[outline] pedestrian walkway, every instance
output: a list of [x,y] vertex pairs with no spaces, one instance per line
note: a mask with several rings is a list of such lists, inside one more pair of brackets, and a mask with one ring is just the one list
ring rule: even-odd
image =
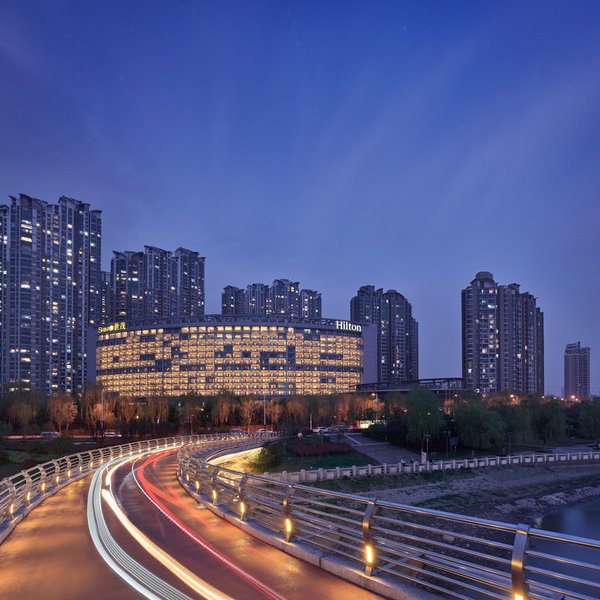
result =
[[375,441],[360,434],[349,433],[345,435],[345,439],[352,445],[354,449],[374,459],[379,463],[396,464],[404,461],[408,463],[415,461],[419,462],[421,458],[419,454],[408,450],[391,445],[389,442],[383,442]]

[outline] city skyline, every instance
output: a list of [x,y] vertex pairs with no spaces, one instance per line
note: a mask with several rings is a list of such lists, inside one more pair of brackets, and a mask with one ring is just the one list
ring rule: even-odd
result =
[[69,195],[103,211],[103,267],[106,271],[112,249],[193,247],[206,257],[206,313],[219,313],[221,289],[232,282],[269,281],[275,276],[290,277],[323,294],[323,317],[347,317],[349,300],[360,286],[373,283],[409,297],[420,326],[420,377],[457,376],[461,372],[460,291],[477,271],[492,271],[499,282],[516,283],[535,294],[545,313],[546,392],[561,394],[564,346],[574,339],[591,348],[591,393],[600,390],[600,328],[595,304],[600,292],[600,279],[589,272],[600,256],[597,242],[600,139],[599,16],[597,2],[579,2],[576,10],[559,2],[504,3],[497,6],[466,4],[415,6],[398,4],[322,3],[265,5],[193,3],[166,8],[161,2],[91,4],[6,1],[0,8],[0,84],[4,92],[0,126],[11,143],[0,149],[4,200],[21,192],[47,200]]

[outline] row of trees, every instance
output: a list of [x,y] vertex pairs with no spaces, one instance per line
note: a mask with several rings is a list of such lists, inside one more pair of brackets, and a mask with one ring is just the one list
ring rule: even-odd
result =
[[594,439],[600,438],[600,398],[578,403],[566,403],[555,397],[528,396],[520,399],[510,394],[494,396],[483,400],[475,395],[466,394],[453,405],[451,414],[443,415],[439,408],[439,402],[431,392],[424,390],[414,390],[398,402],[399,410],[387,420],[384,428],[375,429],[379,436],[383,435],[396,444],[422,445],[425,440],[441,447],[456,439],[463,446],[475,449],[496,449],[508,451],[512,445],[556,442],[567,437]]
[[526,397],[519,399],[507,394],[486,399],[465,392],[444,415],[440,401],[429,391],[416,389],[407,394],[388,393],[379,397],[375,394],[339,394],[323,396],[291,396],[287,398],[266,399],[255,396],[237,396],[225,391],[211,397],[189,393],[172,400],[159,395],[141,399],[104,392],[99,386],[89,388],[79,399],[63,393],[44,399],[31,393],[5,394],[0,402],[0,435],[8,429],[24,433],[35,433],[42,428],[56,428],[62,433],[74,427],[98,434],[113,428],[125,435],[150,434],[168,434],[184,429],[196,432],[210,428],[258,426],[263,423],[279,429],[299,429],[344,423],[350,425],[362,420],[383,422],[375,429],[393,443],[418,447],[426,440],[441,447],[451,438],[458,438],[461,445],[477,449],[501,448],[510,444],[547,443],[569,436],[600,439],[600,397],[583,403],[569,404],[552,397]]

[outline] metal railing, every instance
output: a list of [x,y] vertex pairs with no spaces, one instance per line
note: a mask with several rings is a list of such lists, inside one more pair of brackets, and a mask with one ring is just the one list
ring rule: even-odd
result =
[[66,485],[88,475],[105,463],[117,457],[132,456],[150,450],[162,448],[175,448],[192,443],[196,444],[217,441],[247,440],[253,438],[262,439],[265,435],[225,434],[198,435],[147,440],[95,449],[55,459],[20,472],[7,478],[0,480],[0,543],[12,529],[31,509]]
[[304,470],[293,472],[263,473],[268,477],[288,482],[305,483],[332,480],[347,477],[353,477],[387,475],[396,475],[464,469],[473,469],[502,466],[549,464],[570,464],[577,462],[600,461],[600,451],[590,451],[571,453],[560,453],[526,454],[443,460],[432,462],[409,462],[373,464],[326,469]]
[[451,598],[534,599],[596,599],[600,597],[600,541],[553,533],[529,527],[470,517],[289,483],[263,476],[240,472],[209,463],[210,454],[199,455],[201,448],[192,444],[180,448],[178,459],[178,479],[191,494],[242,522],[247,521],[278,538],[320,554],[320,564],[329,557],[343,560],[349,567],[362,570],[367,578],[374,576],[392,586],[408,584],[418,589]]

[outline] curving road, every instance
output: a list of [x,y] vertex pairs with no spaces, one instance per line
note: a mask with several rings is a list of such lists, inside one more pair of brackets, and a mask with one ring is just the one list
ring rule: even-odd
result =
[[[148,571],[190,598],[214,597],[244,599],[273,598],[297,599],[311,597],[325,600],[329,598],[365,599],[377,596],[257,540],[202,508],[183,490],[175,478],[176,455],[173,451],[147,456],[119,466],[111,475],[111,490],[126,519],[145,536],[167,553],[183,572],[192,572],[194,581],[186,583],[149,553],[136,541],[103,499],[102,508],[110,534],[121,548]],[[143,597],[112,571],[101,558],[91,541],[86,520],[86,500],[90,477],[65,488],[32,512],[0,547],[0,598],[25,600],[43,597],[47,600],[91,598],[138,598]]]

